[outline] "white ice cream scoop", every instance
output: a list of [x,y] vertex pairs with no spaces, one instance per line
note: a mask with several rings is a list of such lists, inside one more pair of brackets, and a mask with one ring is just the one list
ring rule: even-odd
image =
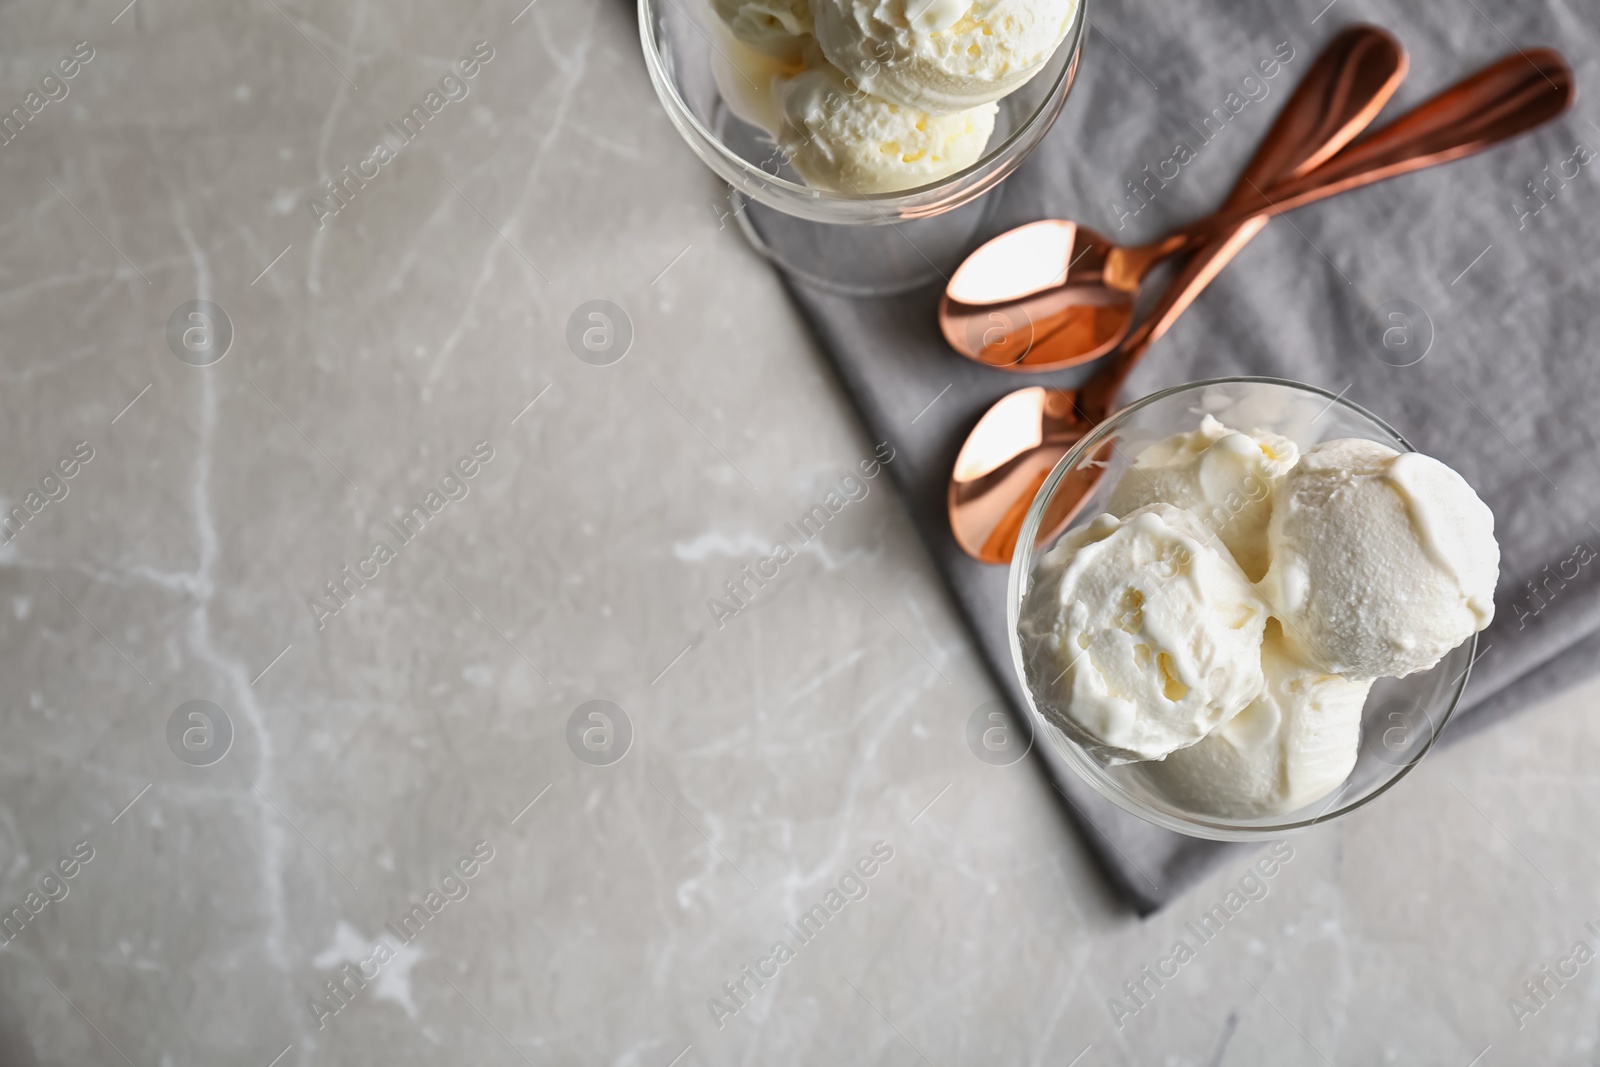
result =
[[1025,83],[1044,67],[1071,27],[1079,0],[812,0],[816,37],[831,63],[867,91],[902,105],[936,113],[958,112],[998,100]]
[[1261,655],[1265,687],[1254,701],[1195,745],[1172,752],[1163,760],[1142,763],[1138,771],[1159,793],[1189,810],[1228,818],[1249,818],[1295,811],[1327,796],[1348,777],[1358,757],[1362,711],[1372,680],[1354,681],[1326,673],[1298,658],[1276,625],[1269,625]]
[[1185,510],[1155,503],[1122,518],[1106,514],[1070,532],[1040,559],[1022,606],[1018,632],[1028,684],[1041,713],[1106,762],[1155,759],[1196,742],[1243,709],[1262,690],[1261,652],[1267,609],[1231,555],[1204,525]]
[[805,38],[812,33],[813,23],[809,0],[710,0],[712,8],[736,37],[745,44],[765,54],[788,60],[798,60]]
[[774,90],[781,118],[778,140],[794,169],[812,186],[860,195],[900,191],[931,183],[971,166],[982,156],[994,127],[997,106],[991,103],[953,114],[933,114],[878,98],[848,84],[843,75],[817,56],[801,74],[778,79]]
[[1356,678],[1401,677],[1425,670],[1492,620],[1499,561],[1492,513],[1460,475],[1439,461],[1419,453],[1402,453],[1366,439],[1338,439],[1312,447],[1277,486],[1268,536],[1272,563],[1260,589],[1288,635],[1306,657],[1326,671]]
[[1251,580],[1259,580],[1268,569],[1267,529],[1274,486],[1299,458],[1298,446],[1280,435],[1262,432],[1242,433],[1229,429],[1212,416],[1206,414],[1197,430],[1178,434],[1148,446],[1138,454],[1113,491],[1106,510],[1123,516],[1150,503],[1166,503],[1188,510],[1215,532]]

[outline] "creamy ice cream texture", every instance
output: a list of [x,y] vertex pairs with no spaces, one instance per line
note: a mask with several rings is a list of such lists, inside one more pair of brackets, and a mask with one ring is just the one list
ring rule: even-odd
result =
[[1279,435],[1261,432],[1243,433],[1228,429],[1211,415],[1205,415],[1198,430],[1170,437],[1141,450],[1113,492],[1107,507],[1112,514],[1124,515],[1153,502],[1167,503],[1190,511],[1217,534],[1253,582],[1266,574],[1268,560],[1267,521],[1271,511],[1273,489],[1279,478],[1296,464],[1300,452],[1293,442]]
[[[1072,531],[1039,560],[1019,618],[1018,634],[1030,689],[1040,712],[1107,763],[1146,760],[1138,772],[1152,787],[1193,810],[1230,818],[1290,812],[1328,795],[1348,776],[1357,759],[1362,708],[1373,680],[1426,670],[1491,621],[1499,555],[1490,512],[1460,475],[1433,458],[1358,439],[1328,440],[1301,454],[1291,441],[1267,433],[1238,433],[1207,416],[1197,429],[1143,449],[1110,494],[1110,512]],[[1164,692],[1165,672],[1146,675],[1143,647],[1159,646],[1188,670],[1178,680],[1192,689],[1197,665],[1212,682],[1198,699]],[[1227,631],[1249,596],[1262,617],[1244,629],[1251,641],[1231,640]],[[1174,589],[1162,588],[1178,543],[1196,565]],[[1139,633],[1117,638],[1110,635],[1134,603],[1140,608]],[[1209,576],[1203,596],[1187,576]],[[1235,580],[1222,581],[1223,561],[1233,565]],[[1075,643],[1089,667],[1069,653]]]
[[1328,674],[1298,658],[1276,625],[1270,625],[1260,653],[1264,684],[1261,693],[1239,713],[1192,746],[1175,751],[1162,760],[1143,763],[1140,770],[1161,793],[1192,810],[1225,817],[1250,818],[1296,810],[1330,794],[1349,776],[1357,757],[1364,702],[1373,683]]
[[812,33],[813,23],[809,0],[710,0],[713,10],[741,42],[765,54],[788,60],[799,59],[804,38]]
[[713,0],[712,7],[735,40],[719,50],[717,82],[735,113],[770,133],[801,177],[814,187],[861,195],[902,191],[935,182],[974,165],[982,156],[995,127],[999,99],[1034,76],[1064,38],[1079,0]]
[[1020,628],[1030,686],[1040,709],[1070,735],[1112,761],[1157,759],[1195,742],[1242,710],[1262,689],[1260,650],[1267,612],[1251,584],[1220,542],[1189,512],[1164,504],[1152,504],[1122,518],[1106,514],[1071,532],[1042,558],[1023,607]]
[[927,184],[971,165],[981,156],[994,127],[997,106],[992,103],[950,115],[935,115],[889,102],[849,88],[839,72],[825,65],[814,66],[791,78],[780,79],[775,90],[782,119],[778,137],[794,167],[810,185],[862,194],[892,192]]
[[1460,475],[1439,461],[1419,453],[1401,453],[1373,441],[1349,439],[1325,442],[1311,449],[1277,486],[1268,535],[1272,566],[1261,588],[1289,635],[1312,661],[1331,672],[1362,678],[1401,677],[1426,669],[1491,621],[1499,561],[1492,514]]
[[1041,70],[1069,31],[1078,0],[812,0],[816,36],[829,61],[871,93],[900,104],[937,113],[949,113],[996,101],[1018,88]]

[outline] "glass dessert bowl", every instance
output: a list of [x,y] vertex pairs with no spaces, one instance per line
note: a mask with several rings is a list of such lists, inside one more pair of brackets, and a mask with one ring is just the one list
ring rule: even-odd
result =
[[[1317,456],[1402,453],[1390,466],[1408,473],[1424,463],[1437,470],[1444,467],[1421,456],[1393,429],[1358,405],[1308,385],[1268,378],[1234,378],[1194,383],[1162,391],[1138,401],[1096,428],[1059,461],[1035,497],[1025,519],[1010,569],[1007,615],[1014,664],[1036,732],[1101,795],[1144,820],[1192,836],[1221,840],[1247,840],[1280,836],[1346,815],[1389,789],[1417,764],[1442,733],[1465,688],[1478,641],[1475,633],[1448,650],[1432,666],[1401,677],[1377,677],[1368,691],[1333,673],[1319,673],[1296,692],[1329,686],[1310,707],[1319,715],[1325,706],[1344,716],[1338,729],[1304,728],[1312,713],[1271,711],[1285,752],[1293,740],[1297,759],[1311,751],[1308,779],[1323,774],[1305,803],[1253,804],[1218,803],[1217,797],[1244,792],[1239,782],[1215,778],[1235,773],[1263,777],[1260,767],[1234,755],[1232,733],[1246,734],[1262,728],[1257,710],[1275,684],[1271,668],[1285,644],[1284,626],[1300,632],[1306,617],[1274,609],[1266,623],[1259,661],[1267,676],[1260,696],[1233,718],[1203,726],[1204,740],[1175,749],[1162,758],[1149,734],[1122,734],[1111,747],[1087,736],[1058,705],[1041,710],[1041,701],[1052,702],[1050,685],[1038,686],[1040,637],[1034,613],[1055,594],[1043,583],[1061,580],[1060,560],[1073,560],[1077,545],[1133,545],[1134,556],[1161,542],[1093,540],[1119,521],[1129,531],[1144,511],[1144,525],[1165,533],[1186,528],[1187,520],[1160,503],[1128,511],[1139,500],[1128,501],[1123,476],[1133,472],[1133,497],[1158,491],[1175,468],[1146,466],[1150,455],[1172,459],[1172,444],[1181,434],[1193,439],[1206,416],[1245,433],[1231,435],[1259,441],[1270,465],[1275,453],[1286,454],[1283,471],[1305,462],[1306,454],[1318,443],[1351,438],[1354,442],[1320,450]],[[1133,634],[1147,627],[1190,632],[1201,624],[1169,615],[1139,616],[1138,611],[1166,611],[1153,601],[1136,603],[1113,623]],[[1289,593],[1266,559],[1241,569],[1228,559],[1244,589],[1263,589],[1263,605]],[[1290,756],[1267,762],[1267,790],[1282,799],[1298,795],[1288,784]],[[1236,604],[1223,574],[1203,575],[1203,558],[1196,563],[1197,584],[1224,589],[1223,602]],[[1234,539],[1224,547],[1214,519],[1205,520],[1218,553],[1250,563]],[[1159,664],[1180,702],[1189,691]],[[1217,735],[1232,731],[1222,759],[1215,758]],[[1234,640],[1242,621],[1218,631],[1218,641]],[[1213,463],[1204,477],[1215,481],[1226,474]],[[1292,556],[1274,540],[1272,567],[1277,567],[1277,555]],[[1329,760],[1326,748],[1343,744],[1343,756]],[[1141,489],[1140,471],[1150,472],[1149,490]],[[1069,504],[1079,493],[1085,494],[1079,508]],[[1105,513],[1114,511],[1127,518],[1110,521]],[[1084,654],[1089,654],[1090,640],[1080,636]],[[1484,571],[1478,569],[1476,585],[1482,588]],[[1212,425],[1212,444],[1222,432]],[[1249,501],[1241,495],[1238,506],[1247,509]],[[1300,723],[1298,735],[1285,723]],[[1040,589],[1039,602],[1026,599]],[[1261,781],[1248,786],[1261,794]]]
[[[714,205],[720,217],[733,219],[759,252],[793,275],[827,289],[857,295],[881,295],[908,290],[949,273],[971,247],[996,198],[988,196],[1019,166],[1059,116],[1076,74],[1087,18],[1087,0],[1036,0],[1037,6],[1070,4],[1063,34],[1022,83],[968,111],[941,99],[920,122],[906,123],[902,107],[876,95],[904,91],[889,74],[895,60],[880,66],[874,55],[892,56],[897,45],[877,40],[849,73],[828,64],[817,41],[830,35],[802,30],[794,55],[777,58],[742,41],[712,7],[737,8],[744,0],[638,0],[643,53],[654,87],[671,121],[698,156],[729,185],[727,206]],[[773,82],[795,86],[786,98],[810,115],[802,137],[780,136],[786,105],[773,102]],[[907,161],[893,180],[874,183],[869,172],[880,148]],[[931,137],[943,129],[946,143],[965,166],[928,167]],[[751,5],[769,16],[838,0],[773,0]],[[975,0],[938,0],[920,7],[917,19],[965,11]],[[881,128],[890,110],[906,130],[905,144]],[[867,149],[843,141],[864,131],[884,142]],[[863,100],[885,105],[867,115],[851,111]],[[837,168],[828,181],[816,181],[821,164]],[[831,79],[808,78],[820,66],[831,72]],[[930,177],[920,184],[904,185],[924,170]],[[990,4],[1022,0],[976,0]]]

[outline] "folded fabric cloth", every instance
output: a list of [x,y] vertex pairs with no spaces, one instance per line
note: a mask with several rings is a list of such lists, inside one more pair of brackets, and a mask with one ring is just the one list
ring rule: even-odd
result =
[[[1489,153],[1359,190],[1273,221],[1148,356],[1123,393],[1123,402],[1184,380],[1259,373],[1314,383],[1373,410],[1420,448],[1457,468],[1493,509],[1503,553],[1494,624],[1484,635],[1466,698],[1443,740],[1458,741],[1600,670],[1600,517],[1590,516],[1599,492],[1600,365],[1591,340],[1599,331],[1600,129],[1582,103],[1573,114]],[[1015,176],[973,244],[1017,224],[1051,216],[1078,220],[1126,243],[1148,241],[1216,207],[1321,46],[1342,27],[1343,10],[1318,0],[1292,19],[1266,0],[1210,17],[1146,0],[1094,7],[1083,67],[1060,122]],[[1026,384],[1073,385],[1094,368],[1028,377],[980,367],[953,354],[937,332],[938,285],[894,298],[849,299],[791,280],[790,288],[857,404],[873,438],[892,440],[900,455],[892,469],[913,516],[1003,690],[1022,708],[1009,656],[1004,610],[1006,569],[977,564],[961,553],[947,529],[946,481],[964,436],[994,399]],[[1412,53],[1411,73],[1380,123],[1520,45],[1560,46],[1576,68],[1579,86],[1596,84],[1600,27],[1566,3],[1538,6],[1479,0],[1466,12],[1374,0],[1360,14],[1394,32]],[[1113,884],[1144,915],[1178,896],[1238,846],[1189,839],[1145,823],[1102,800],[1043,744],[1034,746]],[[1378,310],[1396,299],[1413,304],[1408,356],[1384,347]],[[1129,191],[1182,142],[1195,154],[1174,178],[1138,198]],[[1274,79],[1262,78],[1257,61],[1289,54]],[[905,242],[884,227],[883,242]]]

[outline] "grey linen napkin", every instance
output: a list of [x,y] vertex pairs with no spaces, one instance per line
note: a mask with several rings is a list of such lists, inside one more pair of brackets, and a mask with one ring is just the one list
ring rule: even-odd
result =
[[[1150,354],[1130,383],[1124,401],[1185,380],[1260,373],[1314,383],[1366,406],[1464,475],[1495,512],[1503,556],[1495,622],[1485,635],[1463,708],[1444,740],[1458,741],[1593,674],[1600,665],[1600,475],[1595,438],[1600,419],[1599,301],[1600,113],[1584,100],[1564,119],[1487,154],[1372,186],[1272,222]],[[1518,46],[1559,46],[1576,69],[1579,88],[1599,84],[1600,28],[1572,2],[1540,6],[1481,0],[1465,7],[1374,2],[1232,3],[1199,10],[1146,0],[1094,4],[1082,71],[1060,121],[1004,191],[979,239],[1045,216],[1077,219],[1123,241],[1145,241],[1216,207],[1320,47],[1348,21],[1370,21],[1391,29],[1411,52],[1412,68],[1385,120]],[[1076,384],[1091,369],[1024,377],[973,365],[948,350],[936,327],[937,286],[900,297],[850,300],[791,280],[790,287],[875,438],[892,440],[900,455],[891,470],[998,683],[1020,710],[1004,620],[1005,569],[974,564],[954,545],[944,514],[947,478],[964,435],[995,398],[1024,384]],[[1142,915],[1176,898],[1237,847],[1190,839],[1146,824],[1103,801],[1041,744],[1034,746],[1113,884]],[[1379,342],[1375,311],[1395,299],[1422,309],[1411,343],[1426,356],[1410,366]],[[1197,153],[1146,205],[1125,195],[1128,181],[1171,156],[1180,140]],[[1205,142],[1196,127],[1234,92],[1245,104],[1222,131]],[[1272,80],[1243,80],[1287,41],[1294,56]]]

